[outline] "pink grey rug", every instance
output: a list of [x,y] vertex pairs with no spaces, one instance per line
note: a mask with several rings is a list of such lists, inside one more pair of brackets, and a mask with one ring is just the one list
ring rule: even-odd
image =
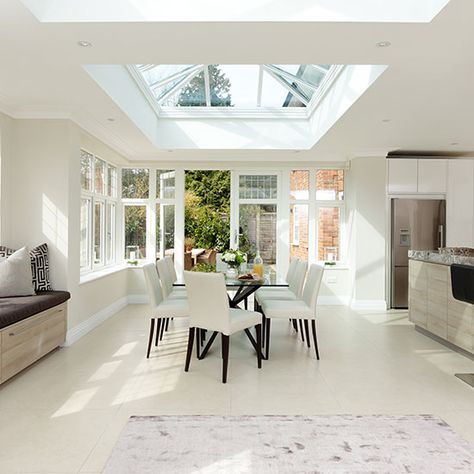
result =
[[226,473],[286,473],[375,473],[426,473],[474,473],[474,447],[462,439],[442,420],[430,415],[404,416],[340,416],[169,416],[131,417],[120,437],[105,468],[105,474],[191,473],[195,474]]

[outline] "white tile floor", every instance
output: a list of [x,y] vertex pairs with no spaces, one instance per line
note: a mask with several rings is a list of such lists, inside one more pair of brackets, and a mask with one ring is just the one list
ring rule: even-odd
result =
[[324,307],[320,309],[319,335],[322,360],[318,363],[315,359],[313,349],[307,350],[285,321],[274,323],[272,328],[271,359],[258,371],[253,353],[244,335],[232,337],[229,382],[221,385],[220,343],[203,362],[193,359],[188,375],[183,372],[187,331],[184,326],[174,325],[160,349],[148,360],[144,358],[148,327],[147,306],[130,306],[70,347],[56,351],[0,388],[0,473],[100,473],[121,430],[130,415],[187,414],[422,414],[431,413],[442,417],[467,439],[474,443],[474,390],[453,376],[454,372],[474,372],[474,362],[417,333],[402,312],[375,314],[356,313],[344,307]]

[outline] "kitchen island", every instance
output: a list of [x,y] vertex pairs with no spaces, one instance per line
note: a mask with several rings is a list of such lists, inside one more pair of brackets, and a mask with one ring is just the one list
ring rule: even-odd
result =
[[436,339],[447,343],[471,355],[474,355],[474,305],[458,300],[453,297],[451,285],[451,264],[474,265],[474,257],[445,255],[434,252],[425,252],[409,251],[409,318],[415,325],[417,329],[426,334],[434,335]]

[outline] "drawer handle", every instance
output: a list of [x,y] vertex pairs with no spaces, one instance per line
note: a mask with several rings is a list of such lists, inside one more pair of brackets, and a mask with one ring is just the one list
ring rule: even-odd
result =
[[10,335],[8,336],[13,336],[16,334],[12,332],[8,334]]

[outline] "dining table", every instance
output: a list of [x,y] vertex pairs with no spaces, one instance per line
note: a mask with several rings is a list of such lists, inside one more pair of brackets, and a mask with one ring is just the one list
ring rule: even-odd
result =
[[[265,273],[263,277],[250,279],[240,279],[236,277],[231,278],[224,274],[230,308],[247,309],[248,301],[248,297],[254,293],[260,288],[264,287],[269,288],[273,287],[278,288],[284,288],[289,286],[284,278],[274,271],[270,271]],[[203,359],[207,354],[218,334],[217,332],[213,332],[202,352],[198,350],[198,358]],[[248,329],[245,329],[245,333],[256,351],[262,350],[257,346],[256,340]],[[199,336],[198,332],[198,347],[204,343],[205,339],[205,330]],[[184,281],[179,280],[172,286],[179,287],[185,287]],[[244,302],[244,308],[240,308],[239,304]],[[232,296],[229,292],[233,292]]]

